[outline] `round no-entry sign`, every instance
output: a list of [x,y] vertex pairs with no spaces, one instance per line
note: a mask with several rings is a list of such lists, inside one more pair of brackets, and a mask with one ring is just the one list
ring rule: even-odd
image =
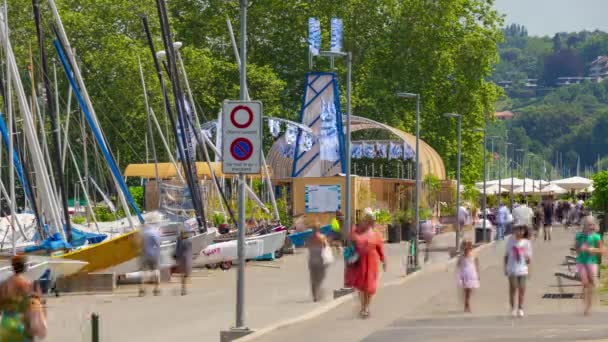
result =
[[248,139],[244,138],[236,138],[232,143],[230,147],[230,152],[233,158],[239,161],[244,161],[248,159],[252,156],[253,152],[253,146],[252,142]]
[[254,116],[252,110],[248,107],[244,105],[239,105],[234,107],[230,114],[230,120],[234,126],[241,129],[246,128],[252,123]]

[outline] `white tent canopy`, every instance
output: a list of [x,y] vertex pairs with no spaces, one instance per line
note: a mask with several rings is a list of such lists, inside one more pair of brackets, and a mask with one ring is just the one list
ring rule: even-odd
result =
[[549,184],[541,189],[540,193],[544,195],[551,195],[556,194],[554,195],[564,194],[568,192],[569,191],[555,184]]
[[496,195],[500,193],[507,193],[510,191],[502,187],[499,188],[497,184],[495,184],[486,187],[486,194],[489,195]]
[[524,193],[528,195],[537,192],[539,192],[540,189],[536,186],[532,187],[532,185],[531,183],[529,187],[520,186],[514,188],[513,193],[518,194],[524,194]]
[[591,186],[593,182],[589,179],[577,176],[564,179],[553,181],[551,183],[559,186],[567,190],[582,190]]

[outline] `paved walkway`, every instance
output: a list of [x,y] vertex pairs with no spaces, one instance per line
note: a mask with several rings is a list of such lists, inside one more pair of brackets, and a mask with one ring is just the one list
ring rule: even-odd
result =
[[[380,290],[373,303],[372,316],[367,320],[360,320],[357,316],[358,308],[355,300],[344,304],[319,317],[275,331],[256,340],[272,342],[286,341],[297,342],[318,339],[330,341],[364,341],[369,342],[406,341],[530,341],[534,340],[573,341],[581,339],[602,338],[608,336],[608,329],[605,324],[608,313],[600,312],[589,318],[582,317],[582,304],[580,299],[542,299],[545,293],[580,293],[581,289],[576,283],[564,281],[560,286],[553,274],[566,268],[561,265],[573,241],[574,232],[558,227],[554,230],[554,240],[550,242],[534,241],[534,255],[528,288],[526,309],[527,317],[523,319],[513,319],[509,317],[507,283],[503,273],[502,259],[504,255],[504,242],[485,247],[479,254],[481,265],[481,287],[473,296],[472,306],[473,314],[463,314],[460,292],[455,285],[454,266],[422,272],[402,285],[386,287]],[[607,311],[600,306],[599,311]]]
[[[190,295],[183,297],[177,295],[178,283],[164,284],[162,296],[138,298],[136,287],[130,286],[122,287],[112,294],[86,295],[65,295],[59,298],[48,298],[49,325],[48,341],[90,341],[90,325],[89,318],[92,312],[99,312],[101,319],[101,341],[121,342],[126,341],[219,341],[219,330],[229,328],[234,322],[236,273],[234,269],[226,272],[202,270],[194,273]],[[295,255],[287,255],[273,262],[251,262],[246,265],[246,324],[253,329],[260,329],[286,319],[297,317],[329,304],[332,289],[339,288],[342,282],[343,267],[341,259],[331,266],[326,281],[328,296],[322,303],[312,303],[310,296],[305,251],[300,249]],[[402,256],[406,255],[407,245],[403,243],[386,245],[389,262],[389,271],[382,276],[382,283],[394,282],[404,278],[404,270],[401,264]],[[434,244],[440,247],[452,246],[454,242],[454,233],[438,235]],[[448,253],[431,253],[431,263],[440,263],[448,260]]]

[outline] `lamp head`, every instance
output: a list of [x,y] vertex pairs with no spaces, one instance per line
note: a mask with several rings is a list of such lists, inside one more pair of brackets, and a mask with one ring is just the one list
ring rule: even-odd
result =
[[175,50],[179,50],[182,46],[183,45],[182,42],[176,41],[178,42],[174,42],[173,45],[173,46]]
[[444,116],[450,118],[460,118],[461,116],[460,114],[452,113],[445,113]]
[[157,52],[156,55],[158,59],[165,59],[166,57],[166,52],[163,50],[161,50]]

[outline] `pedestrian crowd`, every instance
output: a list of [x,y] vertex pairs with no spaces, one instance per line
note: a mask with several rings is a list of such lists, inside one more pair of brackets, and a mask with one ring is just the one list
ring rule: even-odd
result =
[[[585,308],[584,313],[590,315],[593,293],[598,281],[599,256],[605,252],[595,219],[586,212],[582,201],[574,202],[545,200],[541,203],[525,203],[515,204],[512,211],[502,202],[495,211],[487,210],[485,214],[480,214],[481,219],[488,219],[492,212],[492,221],[495,225],[495,239],[499,241],[506,240],[504,244],[504,273],[507,278],[510,310],[512,317],[524,317],[525,311],[526,286],[532,269],[533,247],[532,240],[540,239],[550,243],[554,224],[563,224],[565,228],[581,225],[580,232],[576,233],[574,248],[577,254],[576,261],[577,277],[582,283]],[[309,254],[309,264],[312,297],[315,302],[322,299],[322,286],[329,264],[334,260],[331,246],[344,246],[345,270],[345,286],[358,290],[360,302],[360,317],[365,318],[370,317],[370,305],[377,288],[381,264],[385,271],[387,264],[382,237],[374,228],[374,216],[370,209],[366,209],[357,224],[352,227],[349,237],[341,234],[345,216],[338,212],[332,223],[332,233],[329,238],[321,234],[319,224],[315,225],[313,234],[307,243]],[[465,312],[471,312],[471,298],[475,290],[481,287],[480,261],[475,253],[473,241],[465,239],[461,244],[456,266],[456,282],[462,292]],[[437,219],[434,215],[430,220],[420,222],[420,238],[427,243],[425,259],[428,260],[428,246],[436,232]],[[471,221],[471,216],[463,205],[457,212],[457,218],[462,226]],[[478,221],[473,217],[473,222]]]

